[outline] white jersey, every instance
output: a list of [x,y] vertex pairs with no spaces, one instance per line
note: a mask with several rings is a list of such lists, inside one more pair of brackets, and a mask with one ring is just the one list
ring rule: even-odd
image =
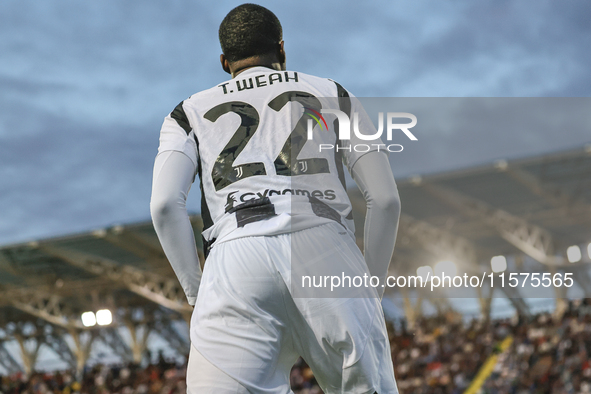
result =
[[[336,221],[353,234],[351,207],[344,184],[343,163],[350,169],[363,154],[378,148],[374,145],[360,153],[350,148],[355,142],[355,133],[351,133],[351,140],[339,140],[336,116],[326,114],[320,117],[322,109],[339,109],[345,113],[360,112],[364,129],[375,128],[345,89],[334,81],[293,71],[278,71],[263,67],[253,67],[242,72],[235,78],[194,95],[180,103],[165,119],[161,131],[159,153],[172,150],[181,151],[193,161],[200,181],[204,227],[202,234],[207,249],[214,243],[246,236],[281,234]],[[312,137],[308,135],[309,124],[314,121]]]

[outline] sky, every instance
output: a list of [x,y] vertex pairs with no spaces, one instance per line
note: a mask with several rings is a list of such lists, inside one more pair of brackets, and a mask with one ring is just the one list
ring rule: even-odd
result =
[[[197,92],[229,79],[219,65],[218,26],[226,13],[241,2],[135,1],[3,0],[0,4],[0,246],[122,224],[148,220],[152,169],[162,120],[180,101]],[[521,1],[336,1],[258,2],[274,11],[283,24],[288,69],[335,79],[358,97],[423,98],[442,97],[589,97],[591,93],[591,26],[591,4],[588,0],[552,1],[539,0]],[[576,148],[591,143],[588,124],[581,121],[565,128],[559,122],[520,134],[507,126],[494,130],[474,130],[467,139],[465,129],[448,126],[417,129],[416,147],[390,158],[397,178],[486,164],[501,158],[517,158]],[[187,206],[198,213],[198,193],[194,191]],[[533,117],[557,116],[547,111],[538,111]],[[590,101],[578,101],[581,115]]]

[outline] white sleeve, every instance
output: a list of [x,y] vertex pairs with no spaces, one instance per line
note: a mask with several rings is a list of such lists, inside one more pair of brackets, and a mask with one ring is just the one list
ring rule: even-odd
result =
[[[388,274],[388,269],[393,253],[397,233],[400,214],[400,200],[397,188],[387,156],[381,152],[370,152],[358,158],[352,169],[351,174],[363,194],[367,204],[366,216],[364,230],[364,256],[371,275],[379,277],[383,284]],[[381,297],[385,288],[378,288]]]
[[338,140],[340,147],[339,149],[343,154],[344,163],[350,172],[359,158],[371,152],[379,151],[389,155],[379,135],[376,127],[370,118],[360,100],[337,83],[337,88],[339,99],[339,107],[349,116],[351,129],[349,139]]
[[182,152],[169,150],[158,154],[155,161],[150,209],[155,230],[165,253],[185,293],[190,305],[194,305],[202,274],[193,231],[186,208],[186,200],[195,176],[195,166],[192,160]]
[[195,139],[195,133],[183,106],[187,105],[184,101],[177,105],[173,111],[164,119],[160,133],[160,138],[158,152],[161,153],[167,151],[178,151],[183,153],[189,157],[195,166],[197,166],[198,156],[197,147],[197,143]]

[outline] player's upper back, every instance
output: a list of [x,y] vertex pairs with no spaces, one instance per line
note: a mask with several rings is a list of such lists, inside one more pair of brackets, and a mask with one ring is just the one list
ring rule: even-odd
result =
[[[293,222],[282,222],[275,217],[287,212],[290,218],[296,216],[307,217],[306,226],[325,220],[341,220],[350,214],[351,207],[342,180],[342,157],[333,150],[319,151],[317,146],[322,143],[336,144],[335,128],[320,115],[321,123],[316,116],[323,106],[327,106],[325,98],[337,99],[348,93],[334,81],[294,71],[279,71],[263,67],[254,67],[244,71],[234,78],[207,90],[197,93],[178,105],[165,122],[161,135],[161,152],[164,140],[174,140],[173,133],[184,133],[185,145],[173,150],[182,150],[192,158],[198,170],[202,193],[202,214],[204,222],[204,236],[210,240],[226,236],[230,232],[246,235],[280,233],[288,226],[293,230]],[[316,119],[314,141],[308,141],[306,131],[309,119]],[[261,224],[246,226],[269,218],[275,218],[271,227]]]

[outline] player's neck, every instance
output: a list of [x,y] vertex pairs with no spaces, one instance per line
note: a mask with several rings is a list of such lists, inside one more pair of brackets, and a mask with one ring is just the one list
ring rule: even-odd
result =
[[285,70],[285,64],[280,63],[274,56],[272,58],[268,57],[253,57],[233,62],[230,66],[232,78],[234,78],[241,73],[246,70],[254,67],[264,67],[279,71]]

